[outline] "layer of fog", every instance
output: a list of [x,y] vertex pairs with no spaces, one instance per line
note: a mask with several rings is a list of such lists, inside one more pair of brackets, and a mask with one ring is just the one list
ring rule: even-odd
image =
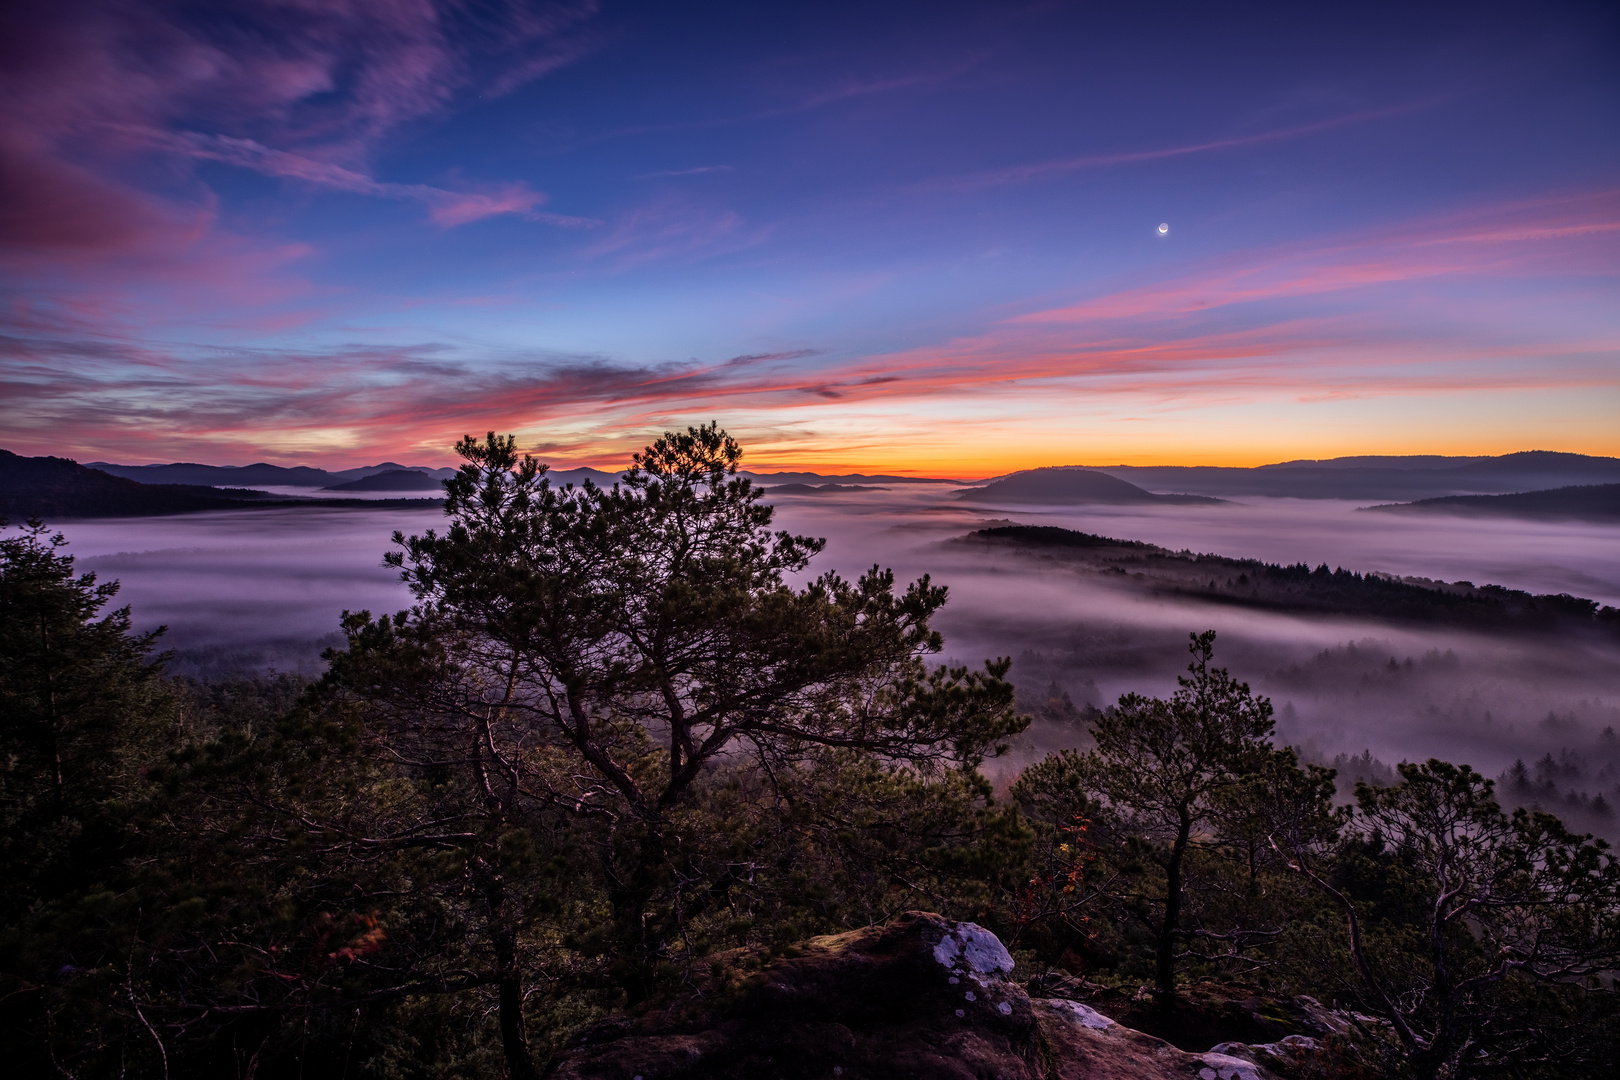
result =
[[380,500],[417,498],[422,499],[437,498],[439,493],[429,490],[402,490],[358,491],[354,490],[340,491],[323,488],[289,485],[258,485],[248,489],[282,497],[305,499],[335,499]]
[[[975,664],[992,655],[1014,657],[1013,677],[1026,701],[1067,695],[1075,710],[1047,716],[993,769],[1001,775],[1051,748],[1083,741],[1083,708],[1106,705],[1128,690],[1167,695],[1186,662],[1187,633],[1212,627],[1220,633],[1216,660],[1275,701],[1280,735],[1323,758],[1368,751],[1385,762],[1439,756],[1497,775],[1518,759],[1556,772],[1557,799],[1617,792],[1615,739],[1604,730],[1620,727],[1620,641],[1527,638],[1329,618],[1307,618],[1137,595],[1060,568],[947,542],[993,521],[1051,524],[1222,555],[1504,585],[1536,592],[1568,592],[1620,605],[1620,528],[1585,524],[1359,514],[1343,502],[1253,499],[1212,507],[989,508],[956,502],[949,491],[897,487],[886,491],[777,498],[779,527],[829,538],[812,571],[835,569],[849,577],[878,562],[907,579],[926,572],[951,587],[951,601],[939,619],[948,657]],[[119,580],[139,626],[166,623],[183,672],[208,674],[243,668],[319,671],[319,646],[332,643],[342,609],[397,610],[410,596],[381,561],[392,531],[419,532],[443,519],[436,509],[306,509],[218,512],[165,518],[64,523],[82,567]],[[1581,825],[1604,827],[1570,802],[1565,811]]]
[[308,508],[213,512],[163,517],[69,522],[60,527],[81,567],[122,583],[116,603],[130,605],[137,629],[168,626],[162,645],[179,653],[175,667],[185,673],[211,675],[242,669],[318,672],[321,647],[335,643],[342,610],[395,611],[410,605],[410,594],[381,560],[394,529],[416,534],[442,521],[439,509],[372,510]]
[[1497,584],[1538,593],[1566,592],[1620,605],[1620,528],[1568,522],[1487,521],[1444,516],[1413,518],[1357,513],[1354,503],[1252,498],[1221,506],[1040,508],[963,506],[941,496],[895,491],[839,497],[781,499],[783,525],[831,540],[821,562],[850,575],[878,561],[908,577],[927,572],[951,587],[951,601],[939,621],[951,657],[975,664],[990,656],[1012,656],[1014,678],[1029,705],[1066,696],[1079,715],[1041,719],[990,772],[1004,776],[1051,749],[1083,742],[1083,709],[1110,704],[1126,691],[1169,695],[1186,664],[1188,633],[1211,628],[1218,631],[1217,661],[1275,702],[1279,736],[1321,761],[1368,751],[1385,762],[1441,757],[1497,775],[1521,759],[1548,781],[1536,798],[1585,828],[1613,829],[1588,801],[1601,792],[1612,805],[1620,795],[1620,639],[1587,634],[1555,637],[1479,633],[1345,618],[1289,615],[1144,595],[1114,580],[948,541],[993,521],[1048,524],[1194,551],[1435,579]]

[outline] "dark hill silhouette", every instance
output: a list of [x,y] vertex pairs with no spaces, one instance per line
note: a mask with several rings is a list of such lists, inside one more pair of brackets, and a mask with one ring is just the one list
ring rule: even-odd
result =
[[14,523],[31,518],[46,519],[155,516],[214,510],[233,510],[301,507],[340,507],[373,510],[391,507],[433,506],[437,499],[363,499],[287,497],[250,489],[142,483],[83,466],[67,458],[25,457],[0,449],[0,516]]
[[1313,499],[1414,500],[1457,495],[1514,493],[1576,485],[1620,482],[1620,459],[1545,451],[1528,451],[1495,457],[1447,459],[1428,455],[1401,457],[1360,456],[1320,461],[1293,461],[1250,468],[1196,466],[1095,466],[1100,471],[1152,490],[1169,490],[1219,496],[1244,495]]
[[812,472],[785,472],[765,473],[743,470],[743,474],[758,483],[780,486],[791,484],[803,484],[807,486],[848,485],[883,484],[938,484],[961,485],[964,481],[956,479],[924,477],[911,477],[882,474],[877,475],[857,474],[833,474],[825,475]]
[[262,463],[245,466],[217,466],[194,463],[157,464],[137,466],[121,465],[104,462],[91,462],[84,467],[145,484],[169,484],[215,486],[240,486],[263,485],[308,487],[315,488],[345,479],[340,475],[307,466],[285,467]]
[[390,461],[374,465],[334,471],[305,466],[286,467],[263,463],[244,466],[221,466],[192,463],[125,465],[103,462],[88,462],[86,467],[142,483],[238,487],[256,485],[318,488],[350,482],[383,473],[408,470],[436,477],[448,477],[454,470],[407,466]]
[[1533,479],[1554,475],[1606,482],[1620,480],[1620,459],[1547,451],[1523,451],[1462,465],[1451,471],[1457,475],[1483,475],[1495,477],[1521,477]]
[[1054,505],[1108,504],[1113,505],[1195,503],[1217,504],[1220,500],[1201,496],[1155,494],[1126,481],[1095,470],[1067,467],[1056,467],[1019,472],[985,486],[964,491],[956,497],[967,501]]
[[546,475],[553,487],[567,485],[582,486],[587,480],[598,487],[610,488],[621,481],[622,473],[607,472],[587,467],[580,467],[571,469],[549,469]]
[[368,476],[347,482],[327,486],[323,490],[337,492],[411,491],[442,491],[442,482],[428,473],[405,469],[397,469]]
[[1370,511],[1410,513],[1443,513],[1461,515],[1547,519],[1556,518],[1601,522],[1620,522],[1620,483],[1571,486],[1547,490],[1497,495],[1455,496],[1361,508]]
[[[1005,476],[966,498],[1058,505],[1087,503],[1162,501],[1141,498],[1158,491],[1210,497],[1239,495],[1390,502],[1423,500],[1439,497],[1542,491],[1569,486],[1620,483],[1620,459],[1549,451],[1527,451],[1493,457],[1472,457],[1363,455],[1321,460],[1296,460],[1248,468],[1201,466],[1064,466]],[[238,467],[185,463],[132,466],[93,461],[88,467],[143,483],[224,486],[291,486],[334,489],[346,483],[389,472],[410,471],[441,478],[451,471],[389,462],[339,471],[260,464]],[[1138,494],[1119,488],[1065,495],[1030,491],[1018,499],[997,485],[1019,477],[1060,472],[1099,473],[1130,485]],[[823,487],[827,484],[962,484],[960,480],[863,474],[825,475],[808,472],[748,473],[757,482],[778,487],[789,484]],[[583,468],[553,471],[553,483],[580,483],[587,478],[609,487],[619,475]]]
[[1306,468],[1315,469],[1341,469],[1366,468],[1406,470],[1423,469],[1450,469],[1477,462],[1494,460],[1488,456],[1400,455],[1354,455],[1327,459],[1299,459],[1257,466],[1258,470],[1276,470]]
[[888,489],[884,487],[857,485],[843,485],[835,483],[816,485],[800,483],[789,483],[772,486],[763,486],[758,489],[765,493],[775,495],[817,495],[856,492],[883,491]]
[[375,465],[358,467],[331,473],[331,483],[345,483],[391,472],[406,471],[421,473],[440,480],[449,478],[456,470],[450,467],[438,468],[426,466],[410,466],[391,461],[387,461]]
[[14,523],[29,518],[95,517],[160,515],[212,509],[241,508],[245,503],[268,497],[265,493],[241,489],[229,493],[206,487],[166,484],[144,484],[80,465],[69,459],[50,457],[27,458],[0,449],[0,514]]

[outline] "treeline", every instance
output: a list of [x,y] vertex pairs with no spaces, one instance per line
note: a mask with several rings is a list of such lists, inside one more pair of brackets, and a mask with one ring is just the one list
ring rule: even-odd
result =
[[1497,495],[1470,495],[1430,498],[1408,503],[1382,505],[1362,508],[1369,511],[1415,513],[1442,513],[1551,519],[1569,519],[1605,522],[1620,520],[1620,482],[1559,487],[1547,490],[1527,491]]
[[[1554,811],[1567,818],[1594,820],[1602,825],[1612,825],[1615,814],[1615,803],[1620,800],[1620,773],[1615,763],[1618,758],[1615,732],[1610,726],[1599,740],[1599,752],[1608,751],[1607,760],[1594,771],[1589,772],[1590,761],[1583,761],[1582,756],[1566,748],[1555,758],[1550,751],[1529,766],[1520,758],[1497,778],[1508,804]],[[1594,794],[1588,785],[1598,788]]]
[[[1334,774],[1272,744],[1271,705],[1213,663],[1214,634],[1193,637],[1189,673],[1168,700],[1131,695],[1084,717],[1094,748],[1049,756],[997,799],[978,767],[1025,726],[1002,660],[976,670],[927,663],[942,643],[929,621],[947,598],[927,577],[902,587],[884,570],[788,587],[821,542],[770,530],[772,511],[736,472],[737,444],[711,426],[661,438],[616,489],[557,488],[505,438],[462,442],[467,464],[449,486],[447,529],[397,541],[395,561],[419,600],[409,613],[349,616],[325,677],[199,682],[164,677],[155,636],[132,634],[128,609],[109,611],[116,587],[76,573],[59,540],[37,523],[0,539],[0,838],[0,1051],[22,1074],[78,1076],[535,1077],[562,1042],[612,1011],[656,1001],[699,971],[755,963],[811,935],[871,924],[918,907],[975,920],[998,932],[1029,972],[1149,990],[1167,1009],[1197,980],[1232,980],[1279,996],[1306,993],[1365,1017],[1339,1047],[1346,1075],[1600,1076],[1617,1050],[1612,973],[1620,959],[1620,874],[1603,843],[1569,833],[1549,814],[1501,810],[1488,779],[1442,762],[1400,766],[1398,784],[1358,787],[1353,808],[1334,800]],[[1079,712],[1056,691],[1043,706],[1066,723]]]
[[1383,621],[1412,621],[1484,628],[1525,629],[1598,627],[1612,633],[1620,630],[1620,609],[1566,594],[1534,594],[1493,585],[1414,583],[1385,575],[1303,564],[1284,565],[1167,549],[1137,541],[1124,541],[1051,526],[1012,525],[988,528],[969,534],[962,542],[1008,548],[1040,557],[1054,557],[1157,593],[1257,609],[1371,617]]

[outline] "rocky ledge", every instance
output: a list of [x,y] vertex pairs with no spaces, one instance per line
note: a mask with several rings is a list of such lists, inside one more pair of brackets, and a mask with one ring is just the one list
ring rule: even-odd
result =
[[994,934],[972,923],[950,921],[932,913],[910,912],[885,926],[811,939],[788,956],[730,984],[718,976],[699,989],[629,1015],[614,1016],[589,1028],[552,1061],[551,1080],[690,1080],[767,1077],[783,1080],[1082,1080],[1260,1080],[1291,1075],[1318,1051],[1312,1039],[1296,1036],[1260,1046],[1226,1042],[1208,1053],[1187,1053],[1158,1038],[1124,1027],[1079,1001],[1032,996],[1010,979],[1014,961]]

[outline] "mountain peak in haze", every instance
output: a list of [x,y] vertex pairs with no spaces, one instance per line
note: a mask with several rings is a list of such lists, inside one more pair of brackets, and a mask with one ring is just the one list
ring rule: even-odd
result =
[[400,468],[375,473],[343,483],[329,485],[321,490],[337,492],[408,491],[439,491],[443,486],[442,480],[424,471]]
[[1021,471],[987,485],[962,492],[956,497],[967,501],[1060,505],[1093,504],[1119,505],[1181,503],[1218,503],[1219,499],[1197,496],[1155,494],[1126,481],[1097,470],[1064,466]]

